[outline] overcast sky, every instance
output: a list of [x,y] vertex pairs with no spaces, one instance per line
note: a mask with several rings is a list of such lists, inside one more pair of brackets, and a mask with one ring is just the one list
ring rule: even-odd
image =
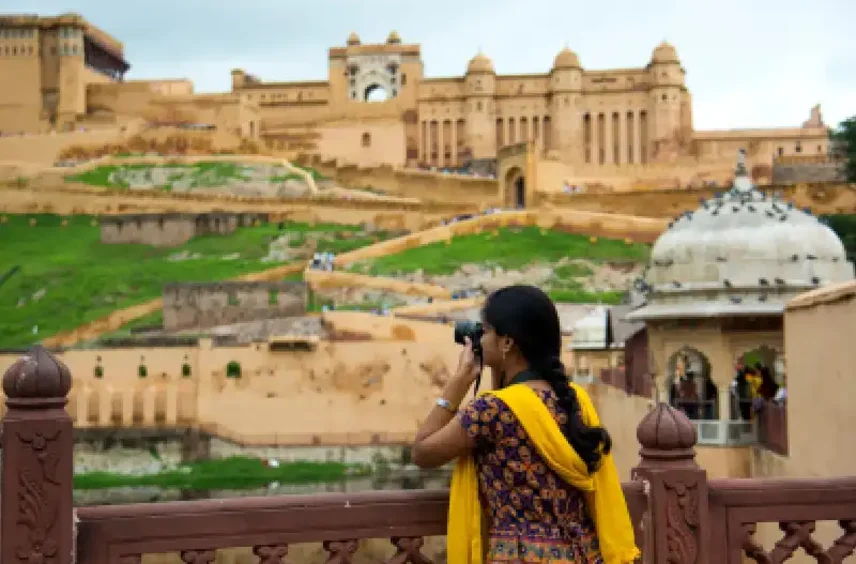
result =
[[192,78],[198,92],[229,90],[231,68],[243,68],[265,80],[278,81],[327,79],[327,48],[343,44],[350,31],[357,31],[364,43],[383,42],[391,29],[398,30],[405,42],[421,43],[426,76],[462,75],[468,61],[479,49],[492,58],[499,73],[535,73],[548,71],[557,52],[566,45],[577,52],[585,69],[645,66],[654,47],[665,38],[677,47],[694,101],[694,124],[697,129],[790,126],[802,124],[814,104],[821,103],[826,123],[834,124],[856,113],[856,0],[437,0],[421,2],[386,0],[3,0],[0,11],[48,14],[76,11],[123,42],[132,68],[128,78]]

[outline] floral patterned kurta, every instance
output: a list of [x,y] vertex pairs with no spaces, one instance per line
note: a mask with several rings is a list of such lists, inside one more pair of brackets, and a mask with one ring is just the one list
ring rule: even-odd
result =
[[[489,394],[475,399],[460,411],[462,424],[476,444],[474,455],[479,481],[479,492],[489,520],[486,564],[510,563],[603,564],[593,522],[587,513],[582,495],[579,491],[567,484],[546,464],[511,410],[499,399]],[[537,391],[558,423],[564,424],[567,416],[559,406],[553,390]]]

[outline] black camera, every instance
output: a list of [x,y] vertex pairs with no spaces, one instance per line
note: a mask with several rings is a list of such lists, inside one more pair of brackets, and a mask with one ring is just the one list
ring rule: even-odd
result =
[[[483,325],[479,322],[467,321],[460,321],[455,323],[454,328],[454,342],[461,345],[466,345],[465,338],[469,338],[471,343],[473,352],[479,364],[483,366],[481,340],[484,333]],[[480,385],[481,373],[479,373],[474,382],[474,394],[477,392]]]
[[477,357],[481,358],[481,339],[484,333],[483,325],[479,322],[469,321],[457,321],[454,326],[454,342],[461,345],[467,344],[465,340],[468,336],[471,342],[473,351]]

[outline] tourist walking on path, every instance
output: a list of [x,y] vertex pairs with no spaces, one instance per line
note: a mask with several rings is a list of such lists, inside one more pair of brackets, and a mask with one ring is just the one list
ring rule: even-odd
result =
[[[435,468],[457,458],[451,489],[447,540],[448,564],[550,563],[559,564],[628,564],[640,558],[618,474],[610,454],[611,442],[585,390],[569,383],[560,357],[561,335],[559,318],[554,304],[544,292],[532,286],[509,286],[489,295],[482,312],[482,333],[464,347],[457,370],[419,430],[412,450],[414,462],[424,468]],[[482,393],[459,410],[460,405],[480,373],[483,364],[491,368],[493,392]]]

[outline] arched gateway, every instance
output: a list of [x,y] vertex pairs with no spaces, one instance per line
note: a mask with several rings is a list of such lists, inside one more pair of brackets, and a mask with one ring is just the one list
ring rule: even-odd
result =
[[505,206],[520,209],[526,208],[526,185],[525,176],[521,168],[517,167],[513,167],[506,172],[505,181]]

